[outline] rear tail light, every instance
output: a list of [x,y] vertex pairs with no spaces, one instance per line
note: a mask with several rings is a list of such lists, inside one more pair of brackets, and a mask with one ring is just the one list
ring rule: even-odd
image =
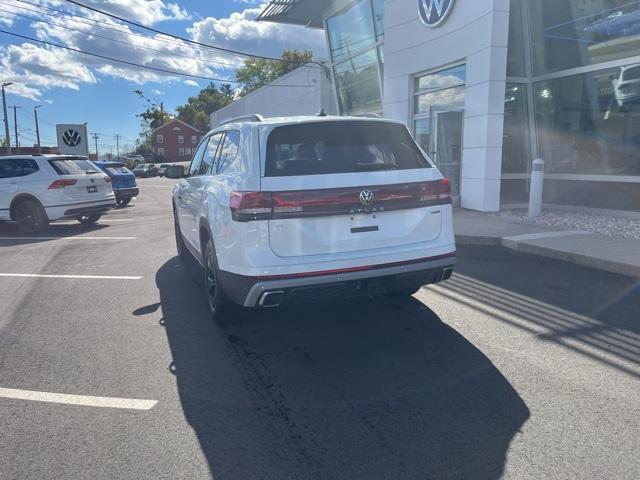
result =
[[54,182],[50,184],[49,189],[59,189],[75,185],[78,181],[74,179],[59,179],[54,181]]
[[441,180],[438,186],[438,198],[441,199],[450,199],[451,197],[451,188],[450,179],[448,178],[443,178],[445,179]]
[[[272,192],[232,192],[230,199],[230,207],[233,220],[243,222],[281,218],[294,218],[373,213],[430,206],[451,203],[450,183],[448,179],[438,181],[368,187],[355,187],[331,189]],[[373,199],[369,202],[361,195],[366,192],[373,194]]]
[[230,206],[233,220],[242,222],[246,222],[254,220],[262,220],[271,218],[273,207],[272,194],[269,192],[232,192],[230,199]]

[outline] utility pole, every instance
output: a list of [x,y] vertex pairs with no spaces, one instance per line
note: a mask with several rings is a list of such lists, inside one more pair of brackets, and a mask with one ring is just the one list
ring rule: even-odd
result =
[[11,107],[14,109],[14,119],[15,139],[15,144],[16,148],[20,148],[19,141],[18,127],[17,118],[17,109],[23,107],[15,105]]
[[5,87],[12,85],[11,81],[3,83],[1,88],[2,92],[3,107],[4,117],[5,137],[6,145],[6,153],[10,155],[11,153],[11,147],[9,129],[7,109],[5,91]]
[[42,152],[40,139],[40,133],[39,129],[38,116],[37,109],[41,107],[41,105],[38,105],[34,107],[35,127],[36,131],[37,149],[37,153],[41,153]]
[[114,135],[116,142],[116,157],[119,157],[119,140],[121,137],[121,135],[117,134],[115,135]]
[[94,140],[95,144],[95,148],[96,160],[98,160],[98,154],[99,156],[98,149],[98,144],[99,134],[97,133],[93,133],[92,136]]

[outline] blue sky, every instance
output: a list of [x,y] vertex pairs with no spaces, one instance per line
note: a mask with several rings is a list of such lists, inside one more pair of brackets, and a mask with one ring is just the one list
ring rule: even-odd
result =
[[[7,89],[8,105],[19,105],[18,122],[22,145],[31,145],[36,141],[32,107],[40,104],[39,114],[42,145],[55,145],[55,123],[88,123],[89,132],[100,133],[99,150],[103,153],[115,149],[115,134],[122,135],[121,145],[133,145],[139,130],[139,120],[135,115],[145,107],[132,91],[140,89],[150,98],[163,102],[169,113],[209,82],[161,74],[95,58],[0,33],[0,81],[15,83]],[[199,48],[148,32],[141,36],[135,28],[75,6],[63,0],[0,0],[0,29],[86,51],[156,67],[212,78],[233,79],[235,67],[242,62],[242,58],[212,50]],[[265,0],[79,0],[84,3],[159,30],[194,39],[203,43],[269,56],[278,56],[284,48],[312,49],[317,57],[325,57],[324,34],[319,31],[254,21]],[[10,109],[9,119],[13,138],[13,113]]]

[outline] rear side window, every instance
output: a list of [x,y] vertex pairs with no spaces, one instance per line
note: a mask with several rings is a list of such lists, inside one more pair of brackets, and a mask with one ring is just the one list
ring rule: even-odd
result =
[[85,159],[56,159],[54,160],[49,160],[49,162],[56,172],[60,175],[74,175],[90,173],[99,173],[99,170],[89,161]]
[[217,168],[217,173],[222,173],[227,169],[229,165],[233,163],[237,157],[239,149],[240,139],[240,133],[237,131],[229,131],[226,135],[224,143],[219,155],[219,160]]
[[7,178],[22,177],[30,175],[38,171],[39,168],[34,160],[26,159],[0,159],[0,178]]
[[224,135],[223,133],[219,133],[214,135],[210,138],[208,146],[203,159],[199,174],[202,175],[208,175],[212,173],[213,166],[215,162],[216,158],[216,154],[218,150],[219,145]]
[[200,167],[202,160],[205,149],[206,150],[208,142],[209,142],[209,138],[205,138],[198,148],[193,157],[189,170],[189,176],[195,176],[199,174]]
[[413,140],[406,128],[397,124],[377,122],[337,121],[339,122],[313,123],[276,127],[268,137],[265,175],[269,177],[330,174],[432,168]]

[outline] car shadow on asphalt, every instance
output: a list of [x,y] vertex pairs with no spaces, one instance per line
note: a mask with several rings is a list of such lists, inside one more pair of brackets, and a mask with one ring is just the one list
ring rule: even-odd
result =
[[501,478],[509,445],[529,416],[529,410],[515,390],[485,355],[423,304],[412,298],[395,301],[365,301],[331,305],[321,304],[241,316],[236,324],[222,328],[210,320],[202,290],[198,268],[174,258],[162,266],[156,276],[164,324],[173,359],[169,369],[175,376],[184,414],[197,436],[211,472],[217,478],[287,478],[380,479],[471,478],[494,479]]
[[640,379],[640,279],[629,277],[497,247],[477,246],[466,246],[458,249],[458,264],[454,278],[437,289],[442,293],[450,292],[456,295],[452,298],[476,309],[483,309],[482,305],[491,307],[487,312],[494,318],[534,334],[540,340],[554,342],[577,353],[634,376]]
[[47,242],[60,237],[71,237],[99,232],[108,227],[108,224],[100,223],[92,225],[83,225],[79,223],[72,224],[66,223],[52,223],[43,231],[36,234],[32,234],[21,232],[14,223],[4,222],[0,222],[0,246],[11,246],[26,245]]

